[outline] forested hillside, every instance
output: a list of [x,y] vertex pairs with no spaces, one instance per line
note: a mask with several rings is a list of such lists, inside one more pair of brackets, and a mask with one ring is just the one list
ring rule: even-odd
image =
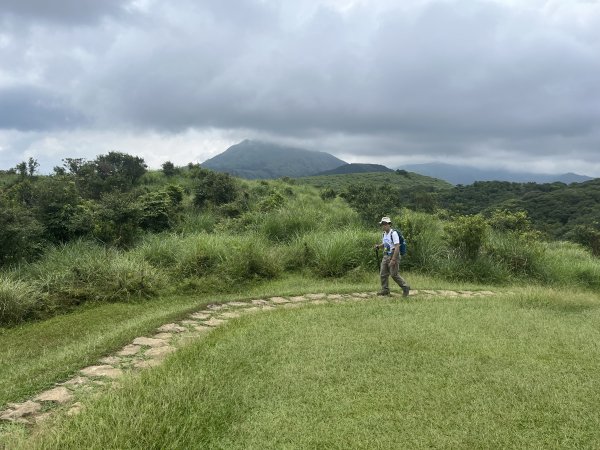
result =
[[438,206],[458,214],[475,214],[479,213],[490,214],[495,210],[526,211],[536,228],[552,239],[569,239],[591,247],[596,253],[600,253],[600,178],[595,180],[567,185],[562,183],[541,184],[533,183],[479,182],[466,186],[457,186],[452,189],[437,193]]

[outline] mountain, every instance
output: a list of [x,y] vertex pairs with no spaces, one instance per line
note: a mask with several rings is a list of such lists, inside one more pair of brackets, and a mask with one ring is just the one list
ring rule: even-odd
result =
[[203,162],[200,166],[221,172],[227,172],[232,175],[248,179],[272,179],[286,176],[291,177],[301,177],[315,174],[324,170],[334,169],[347,163],[327,153],[307,150],[259,141],[245,140],[240,143],[230,147],[222,153]]
[[374,164],[352,163],[340,166],[334,169],[323,171],[316,174],[315,176],[336,175],[344,174],[359,173],[391,172],[393,172],[393,170],[382,165]]
[[567,184],[592,180],[593,178],[586,176],[572,173],[558,174],[541,174],[521,172],[515,172],[499,169],[490,169],[488,170],[469,167],[440,163],[430,163],[426,164],[403,165],[402,169],[445,180],[453,184],[459,184],[466,185],[471,184],[476,181],[491,181],[530,182],[543,183],[562,182]]

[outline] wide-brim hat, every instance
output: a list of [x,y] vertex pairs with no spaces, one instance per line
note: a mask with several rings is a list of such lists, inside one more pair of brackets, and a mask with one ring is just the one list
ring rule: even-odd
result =
[[382,217],[379,223],[379,224],[388,223],[388,224],[392,223],[391,219],[389,217],[385,216],[383,217]]

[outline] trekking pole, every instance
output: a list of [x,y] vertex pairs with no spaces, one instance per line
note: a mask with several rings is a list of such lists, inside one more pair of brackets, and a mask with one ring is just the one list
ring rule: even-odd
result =
[[378,270],[380,269],[379,252],[379,248],[377,247],[375,247],[376,263],[376,269]]

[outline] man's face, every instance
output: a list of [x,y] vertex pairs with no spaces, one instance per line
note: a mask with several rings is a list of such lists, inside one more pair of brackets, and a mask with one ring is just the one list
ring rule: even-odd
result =
[[391,224],[387,223],[382,223],[381,225],[382,229],[386,232],[390,232],[389,231],[391,227]]

